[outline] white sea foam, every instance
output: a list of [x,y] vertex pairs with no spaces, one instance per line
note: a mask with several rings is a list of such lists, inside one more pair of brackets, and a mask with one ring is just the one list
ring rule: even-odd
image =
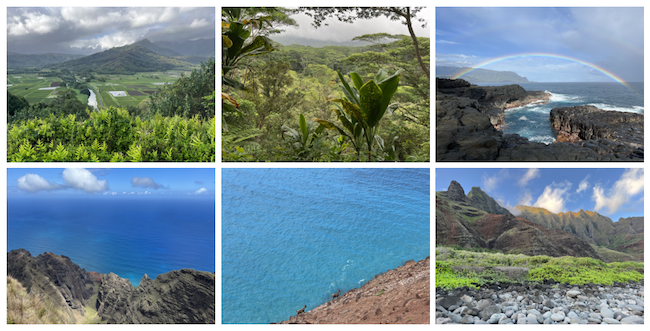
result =
[[582,98],[578,96],[574,96],[570,95],[555,93],[544,91],[551,94],[550,100],[549,101],[553,102],[557,102],[576,103],[581,102]]
[[524,116],[522,116],[518,119],[520,120],[527,121],[528,119]]
[[527,138],[531,141],[540,142],[547,144],[553,143],[556,139],[555,137],[547,135],[537,135]]
[[599,103],[591,103],[587,105],[591,105],[594,106],[600,109],[613,111],[628,112],[632,112],[642,114],[644,114],[644,108],[643,106],[621,107],[607,104]]

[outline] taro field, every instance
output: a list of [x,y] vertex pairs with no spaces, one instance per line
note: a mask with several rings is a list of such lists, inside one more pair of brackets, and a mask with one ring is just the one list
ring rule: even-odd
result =
[[12,94],[24,97],[31,105],[39,102],[48,97],[55,97],[58,90],[63,90],[66,86],[59,86],[62,84],[60,79],[56,77],[42,77],[32,74],[7,74],[7,91],[11,92]]
[[[112,106],[126,107],[129,106],[137,106],[144,101],[160,87],[166,84],[171,84],[180,77],[181,71],[177,72],[169,72],[139,73],[131,75],[99,75],[106,80],[102,82],[94,79],[91,83],[98,88],[105,107]],[[184,73],[189,76],[189,71]],[[117,92],[125,92],[123,93],[115,93]]]

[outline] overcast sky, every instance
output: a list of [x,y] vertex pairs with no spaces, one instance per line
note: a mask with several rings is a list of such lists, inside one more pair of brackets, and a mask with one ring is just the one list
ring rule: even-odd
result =
[[[523,53],[548,53],[577,59],[600,67],[629,82],[643,81],[644,16],[642,8],[436,8],[436,65],[463,67],[473,67],[488,60]],[[555,82],[560,81],[601,81],[608,82],[613,80],[602,73],[579,63],[565,60],[541,57],[527,57],[502,61],[482,67],[491,70],[513,71],[533,81]]]
[[436,191],[446,191],[451,181],[456,180],[463,188],[467,195],[474,185],[479,187],[501,205],[515,214],[518,212],[513,207],[517,205],[535,206],[557,213],[570,211],[577,212],[581,209],[597,212],[602,215],[609,217],[615,222],[621,217],[644,216],[644,169],[481,169],[475,169],[436,169]]
[[52,53],[89,54],[128,44],[147,38],[151,41],[184,41],[201,38],[215,38],[215,8],[191,8],[187,7],[175,8],[139,8],[135,7],[125,8],[77,7],[38,8],[34,7],[22,8],[8,7],[7,12],[7,43],[8,51],[27,54]]
[[214,198],[215,192],[215,169],[171,169],[164,168],[148,169],[144,168],[132,169],[123,168],[113,169],[88,169],[78,168],[58,169],[42,168],[40,169],[8,169],[7,176],[7,196],[14,196],[87,196],[92,195],[100,197],[130,197],[171,195]]
[[[288,27],[284,33],[272,36],[272,39],[284,44],[294,42],[296,42],[296,38],[323,41],[328,45],[336,45],[340,43],[349,42],[354,37],[366,34],[381,33],[398,34],[409,35],[408,29],[406,25],[402,24],[403,20],[397,21],[392,21],[385,17],[381,17],[369,20],[356,20],[353,24],[339,22],[336,18],[332,18],[328,19],[317,29],[312,26],[313,19],[304,14],[297,14],[292,16],[300,26],[298,28]],[[424,29],[420,26],[423,24],[416,20],[413,21],[413,28],[417,37],[430,37],[431,25],[431,14],[430,7],[425,7],[418,13],[417,18],[425,18],[427,25]],[[326,22],[330,26],[323,26]]]

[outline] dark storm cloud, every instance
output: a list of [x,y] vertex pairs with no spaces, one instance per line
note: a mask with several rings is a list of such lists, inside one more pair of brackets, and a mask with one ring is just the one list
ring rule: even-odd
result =
[[161,41],[184,41],[201,38],[215,38],[215,8],[109,8],[87,7],[45,8],[11,8],[7,8],[7,41],[8,51],[27,54],[40,53],[72,53],[89,54],[133,43],[147,37],[151,42]]

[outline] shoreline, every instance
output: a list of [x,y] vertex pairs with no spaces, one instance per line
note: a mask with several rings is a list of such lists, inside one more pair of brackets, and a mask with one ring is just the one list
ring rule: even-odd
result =
[[377,275],[359,288],[355,288],[345,293],[308,311],[294,315],[278,324],[430,324],[430,256],[417,262],[411,260],[396,268]]
[[[614,133],[608,122],[603,127],[608,127],[607,134],[592,135],[580,141],[574,140],[570,142],[557,141],[548,145],[543,143],[531,141],[517,134],[504,134],[500,129],[503,124],[504,112],[507,105],[511,108],[520,107],[539,101],[546,102],[553,96],[549,91],[527,91],[519,85],[487,86],[477,86],[461,79],[453,80],[436,78],[436,161],[457,161],[461,160],[478,161],[644,161],[644,148],[642,143],[630,143],[629,137],[642,141],[643,130],[636,129],[632,134],[627,134],[624,127],[618,127]],[[618,112],[610,119],[605,118],[606,110],[600,110],[592,115],[602,121],[617,122],[617,118],[627,116],[622,112]],[[589,124],[572,125],[583,131]],[[638,117],[643,114],[634,114]]]

